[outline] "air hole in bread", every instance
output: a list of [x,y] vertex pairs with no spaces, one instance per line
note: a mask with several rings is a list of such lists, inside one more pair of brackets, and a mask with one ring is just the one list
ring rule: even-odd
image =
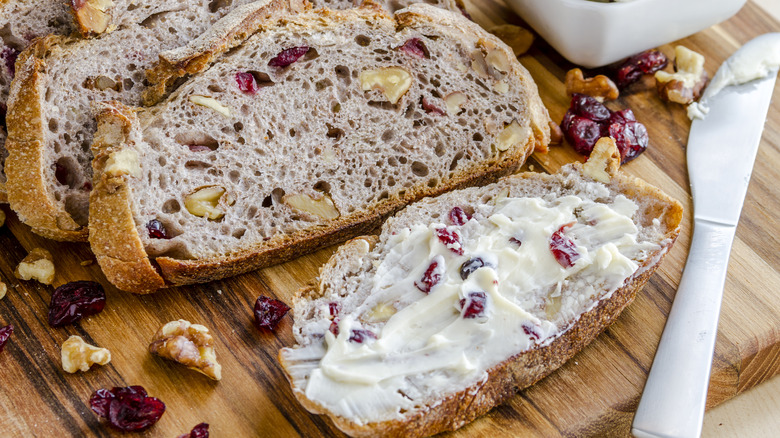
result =
[[231,0],[211,0],[209,3],[209,8],[210,12],[214,13],[218,11],[218,10],[227,6],[229,6],[234,2]]
[[295,137],[296,133],[296,130],[292,128],[289,131],[289,136],[291,137]]
[[72,191],[65,198],[64,206],[66,211],[79,226],[86,226],[88,223],[88,200],[89,196],[88,192]]
[[331,80],[326,78],[316,82],[315,87],[316,91],[321,91],[333,85]]
[[50,119],[48,123],[48,127],[51,133],[57,133],[58,129],[58,123],[56,119]]
[[334,127],[329,124],[326,124],[328,128],[328,130],[326,134],[327,137],[332,139],[337,140],[341,139],[344,135],[344,131],[342,129]]
[[388,191],[384,190],[385,191],[382,191],[377,199],[380,200],[378,201],[384,200],[389,198],[389,194]]
[[259,71],[248,71],[254,78],[258,87],[261,88],[273,86],[275,84],[267,73]]
[[365,47],[369,46],[371,42],[371,38],[367,36],[360,34],[362,35],[357,35],[355,38],[355,42],[360,46]]
[[236,183],[238,182],[241,176],[240,172],[236,170],[233,170],[229,172],[228,176],[231,181],[231,182]]
[[344,81],[347,86],[351,83],[350,74],[350,70],[347,66],[341,65],[337,65],[334,70],[335,70],[336,75],[340,80]]
[[263,208],[268,208],[272,207],[273,203],[273,199],[272,195],[267,195],[263,200],[261,204]]
[[219,142],[213,137],[207,134],[198,132],[186,131],[176,135],[175,141],[182,145],[188,147],[193,152],[202,152],[207,151],[206,149],[213,151],[219,148]]
[[185,163],[185,168],[189,170],[203,170],[212,167],[212,165],[208,163],[202,161],[196,160],[190,160]]
[[[271,193],[272,202],[275,204],[281,203],[281,199],[283,198],[285,194],[285,190],[281,188],[275,188]],[[265,200],[264,203],[265,205]]]
[[464,152],[460,151],[458,152],[457,152],[453,158],[450,166],[450,170],[454,170],[457,168],[458,162],[458,161],[462,159],[464,155]]
[[439,184],[439,179],[437,178],[431,178],[428,182],[428,186],[432,188],[437,187]]
[[65,157],[60,157],[52,167],[55,171],[55,178],[59,183],[72,189],[76,187],[80,181],[79,175],[82,173],[81,167],[73,157],[67,156]]
[[167,160],[164,156],[160,156],[159,158],[158,156],[158,163],[163,167],[167,165]]
[[479,132],[475,132],[472,137],[473,141],[478,142],[479,142],[483,140],[483,137]]
[[383,141],[389,143],[394,139],[395,135],[394,131],[392,130],[387,130],[382,134],[381,139]]
[[206,88],[210,91],[216,93],[222,93],[226,90],[220,86],[215,84],[211,84]]
[[371,100],[373,101],[368,101],[368,105],[371,107],[390,111],[394,111],[396,109],[396,105],[393,105],[392,103],[385,101],[375,101]]
[[414,161],[411,166],[412,173],[415,175],[419,177],[424,177],[428,175],[429,171],[428,166],[423,163],[418,161]]
[[162,212],[167,214],[171,214],[179,212],[181,210],[181,206],[177,199],[169,199],[163,204],[162,208]]
[[148,29],[152,29],[156,27],[160,23],[165,21],[165,16],[170,11],[164,11],[153,14],[149,16],[140,23],[140,26],[144,27]]
[[241,239],[243,237],[247,230],[245,228],[241,228],[234,231],[233,230],[232,237],[233,237],[237,239]]

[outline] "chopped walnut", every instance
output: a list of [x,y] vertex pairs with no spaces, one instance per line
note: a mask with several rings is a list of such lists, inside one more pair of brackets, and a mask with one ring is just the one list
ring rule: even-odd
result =
[[533,33],[526,29],[512,24],[504,24],[491,27],[487,30],[496,36],[509,46],[513,51],[516,56],[520,56],[529,50],[534,40],[534,36]]
[[687,105],[698,99],[709,79],[707,72],[704,69],[704,57],[700,54],[682,46],[675,47],[675,73],[670,73],[663,71],[656,71],[655,76],[657,89],[661,98],[668,101]]
[[87,344],[80,336],[71,336],[62,344],[61,355],[63,370],[69,373],[74,373],[78,371],[88,371],[93,364],[106,365],[111,361],[111,354],[109,350]]
[[215,380],[221,380],[221,365],[217,362],[213,338],[206,327],[198,324],[192,324],[184,319],[167,323],[156,333],[149,347],[150,353],[156,354],[164,358],[178,362]]
[[6,296],[7,290],[7,286],[4,282],[0,281],[0,299],[4,298]]
[[71,0],[72,9],[75,16],[81,32],[86,35],[100,34],[110,29],[111,11],[114,6],[113,0]]
[[603,75],[598,75],[592,78],[585,79],[582,72],[578,67],[567,72],[565,79],[566,94],[572,96],[576,93],[591,96],[601,102],[605,100],[613,100],[617,99],[619,95],[619,91],[615,83],[610,79]]
[[15,271],[15,276],[20,279],[25,280],[29,280],[33,279],[47,285],[51,285],[55,275],[55,268],[53,262],[53,258],[50,252],[42,248],[35,248],[20,262]]
[[609,183],[613,176],[617,173],[621,160],[620,154],[614,139],[610,137],[602,137],[597,141],[591,154],[583,166],[583,173],[597,181],[604,183]]

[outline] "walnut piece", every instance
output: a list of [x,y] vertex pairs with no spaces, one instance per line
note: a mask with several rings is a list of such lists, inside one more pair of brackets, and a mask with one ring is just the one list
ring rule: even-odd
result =
[[319,199],[315,199],[308,195],[303,194],[284,195],[282,202],[297,210],[318,216],[324,219],[337,219],[341,215],[335,206],[332,200],[328,195],[324,194]]
[[462,105],[466,103],[468,99],[464,93],[460,92],[454,92],[449,94],[445,97],[445,101],[447,112],[451,115],[456,115],[460,113],[462,109]]
[[487,30],[496,36],[509,46],[513,51],[516,57],[522,55],[529,50],[534,40],[534,36],[533,33],[526,29],[512,24],[504,24],[491,27]]
[[598,75],[592,78],[585,79],[582,72],[578,67],[567,72],[565,79],[566,94],[570,96],[576,93],[583,94],[596,98],[600,102],[607,100],[613,100],[617,99],[619,95],[619,91],[615,83],[605,75]]
[[611,137],[602,137],[597,142],[587,161],[583,166],[583,173],[597,181],[604,183],[609,183],[612,178],[618,171],[621,159],[616,143]]
[[71,336],[62,344],[61,353],[61,357],[63,370],[69,373],[74,373],[78,371],[88,371],[93,364],[106,365],[111,361],[111,354],[109,350],[87,344],[80,336]]
[[516,121],[512,121],[509,125],[506,126],[496,139],[496,148],[500,151],[505,151],[511,148],[525,144],[531,134],[530,128],[526,127],[521,127]]
[[211,220],[218,220],[224,216],[224,212],[218,205],[221,197],[225,194],[226,190],[222,187],[218,186],[210,186],[201,188],[186,196],[184,201],[186,210],[196,216],[207,218]]
[[0,299],[2,299],[6,296],[7,290],[7,286],[4,282],[0,281]]
[[661,98],[665,100],[686,105],[691,103],[699,98],[703,90],[709,79],[707,72],[704,69],[704,57],[700,54],[689,49],[683,46],[677,46],[675,49],[675,73],[670,73],[663,71],[656,71],[655,76],[657,89]]
[[192,324],[187,320],[171,321],[158,330],[149,346],[149,352],[182,364],[193,370],[200,372],[214,380],[221,380],[221,365],[217,362],[213,338],[205,326],[197,324]]
[[409,89],[412,83],[412,77],[410,73],[404,69],[399,67],[387,67],[374,70],[367,70],[360,73],[359,78],[362,90],[367,91],[374,89],[378,89],[382,92],[390,103],[396,104],[400,99]]
[[86,35],[103,33],[108,29],[111,18],[110,10],[115,6],[112,0],[71,0],[72,9],[78,23],[81,32]]
[[135,150],[127,148],[120,151],[111,153],[106,163],[104,173],[112,177],[117,177],[123,175],[130,175],[136,177],[141,177],[141,171],[138,154]]
[[229,108],[221,104],[220,102],[213,98],[204,96],[197,95],[193,95],[188,98],[194,104],[208,108],[209,108],[221,114],[227,118],[231,118],[231,113]]
[[23,259],[17,267],[14,274],[18,278],[24,280],[29,280],[33,279],[38,281],[43,284],[51,285],[55,275],[55,267],[53,263],[53,258],[50,252],[42,248],[35,248]]

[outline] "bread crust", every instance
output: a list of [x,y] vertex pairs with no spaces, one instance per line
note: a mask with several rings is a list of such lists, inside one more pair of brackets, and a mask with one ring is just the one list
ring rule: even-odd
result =
[[[600,300],[596,306],[584,313],[557,338],[545,346],[536,345],[531,349],[512,356],[487,371],[487,378],[443,399],[438,400],[404,419],[369,423],[361,425],[333,413],[320,404],[307,398],[303,389],[293,386],[294,394],[301,404],[312,413],[325,414],[340,429],[352,437],[422,437],[459,428],[512,397],[518,390],[528,387],[553,372],[588,344],[615,321],[624,308],[633,300],[636,294],[646,283],[671,248],[679,233],[682,219],[682,204],[640,179],[616,173],[609,184],[611,189],[635,199],[640,198],[650,198],[660,201],[654,204],[665,209],[654,217],[663,217],[666,232],[664,244],[655,257],[645,260],[633,275],[625,280],[623,285],[606,298]],[[348,257],[355,257],[356,253],[344,244],[321,269],[320,277],[335,277],[339,274],[325,271],[334,269],[338,264],[334,261]],[[313,287],[309,285],[299,291],[296,307],[324,295],[324,284]],[[548,178],[548,175],[526,173],[505,179],[507,186],[511,180],[520,179]],[[288,380],[294,386],[293,379],[288,370],[291,365],[280,352],[278,357]],[[578,163],[573,166],[574,171],[582,173],[582,165]]]
[[5,164],[5,171],[8,178],[6,185],[8,200],[11,206],[25,223],[31,226],[33,231],[45,237],[62,241],[87,241],[87,229],[76,223],[68,212],[55,202],[47,184],[46,171],[50,163],[45,162],[46,140],[42,103],[47,81],[45,57],[48,52],[68,38],[50,35],[36,40],[18,56],[16,76],[9,96],[7,117],[8,135],[6,142],[8,154]]

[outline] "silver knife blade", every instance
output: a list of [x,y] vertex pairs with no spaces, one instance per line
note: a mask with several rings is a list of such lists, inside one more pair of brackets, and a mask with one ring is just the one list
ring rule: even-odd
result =
[[[688,169],[694,206],[694,227],[688,259],[632,424],[632,434],[637,437],[698,437],[701,433],[719,315],[730,251],[758,149],[777,74],[777,67],[764,77],[741,85],[726,86],[710,96],[705,93],[710,110],[703,120],[693,120],[687,146]],[[713,79],[714,84],[728,74],[729,62],[749,50],[753,51],[768,38],[776,43],[776,55],[780,56],[780,34],[766,34],[747,43],[721,66]]]

